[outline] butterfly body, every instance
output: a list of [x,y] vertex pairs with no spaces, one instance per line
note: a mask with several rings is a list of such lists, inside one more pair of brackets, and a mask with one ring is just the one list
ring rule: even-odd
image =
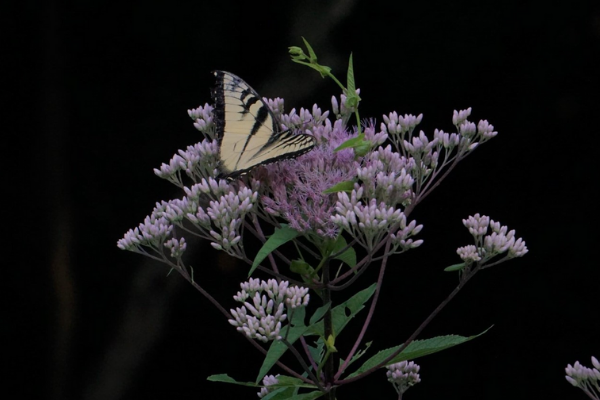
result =
[[304,134],[295,134],[288,130],[282,131],[275,115],[257,93],[245,81],[233,74],[223,71],[214,71],[218,83],[213,91],[217,124],[217,137],[219,142],[222,176],[232,178],[247,172],[256,166],[270,163],[283,159],[298,156],[308,151],[314,147],[314,137]]

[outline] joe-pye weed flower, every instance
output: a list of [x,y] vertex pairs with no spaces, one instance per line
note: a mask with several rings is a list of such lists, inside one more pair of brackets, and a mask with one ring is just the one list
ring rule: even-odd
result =
[[577,361],[572,365],[569,364],[565,369],[566,374],[565,379],[574,386],[580,388],[591,400],[600,400],[600,362],[596,358],[591,356],[592,368],[586,367],[581,364]]
[[[308,54],[298,47],[289,48],[293,61],[306,65],[335,80],[344,93],[331,101],[332,113],[315,106],[285,113],[283,99],[263,99],[282,130],[311,135],[316,143],[312,150],[297,157],[259,166],[234,179],[223,177],[219,168],[219,119],[213,105],[207,104],[188,111],[195,128],[205,135],[202,141],[178,152],[172,159],[155,170],[156,175],[180,187],[184,194],[181,198],[160,202],[138,227],[129,230],[117,244],[119,248],[143,254],[166,264],[189,281],[222,312],[226,319],[267,357],[253,385],[263,388],[258,397],[288,398],[301,394],[307,398],[335,398],[336,388],[348,384],[384,367],[399,396],[419,380],[419,365],[406,361],[416,355],[416,347],[426,354],[464,342],[473,338],[454,335],[422,340],[415,340],[426,325],[468,281],[478,271],[528,253],[525,243],[515,232],[486,216],[475,214],[462,221],[473,237],[473,243],[456,249],[462,262],[445,269],[459,272],[459,285],[400,346],[382,350],[351,370],[350,366],[367,354],[363,339],[375,310],[390,257],[420,247],[424,242],[417,236],[424,227],[410,217],[415,207],[439,185],[457,163],[498,133],[488,121],[470,122],[471,109],[453,112],[452,121],[455,131],[451,133],[436,129],[431,137],[417,128],[424,115],[388,113],[378,125],[374,120],[362,122],[358,114],[361,93],[355,86],[351,57],[346,87],[331,74],[329,68],[319,64],[312,48],[306,43]],[[182,261],[188,234],[210,242],[213,247],[241,260],[250,266],[250,274],[260,272],[270,279],[250,278],[233,298],[242,305],[228,311],[202,285],[202,275],[211,272],[205,268],[200,275]],[[350,349],[337,349],[336,339],[352,318],[368,305],[362,327]],[[352,294],[341,304],[332,303],[331,291],[351,290],[367,268],[379,268],[378,280],[367,288]],[[264,244],[258,253],[245,247],[245,237],[248,233]],[[279,359],[287,350],[296,358],[298,368]],[[236,382],[224,374],[208,378],[215,381]],[[282,371],[277,377],[265,375],[276,365]],[[319,303],[306,310],[310,300]],[[349,124],[355,116],[356,126]],[[290,242],[294,247],[281,247]]]

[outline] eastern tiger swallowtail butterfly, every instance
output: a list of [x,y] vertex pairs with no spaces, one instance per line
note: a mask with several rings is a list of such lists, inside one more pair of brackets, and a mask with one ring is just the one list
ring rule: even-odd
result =
[[310,150],[315,144],[313,136],[303,134],[295,134],[289,130],[282,131],[279,122],[274,114],[257,93],[244,81],[232,73],[221,71],[214,71],[218,83],[212,92],[215,103],[215,112],[217,124],[217,137],[220,146],[221,176],[231,178],[244,173],[259,165],[271,163],[285,158],[296,157]]

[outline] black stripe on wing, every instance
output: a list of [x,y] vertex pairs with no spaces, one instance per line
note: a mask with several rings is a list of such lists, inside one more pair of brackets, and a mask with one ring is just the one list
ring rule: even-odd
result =
[[[217,138],[222,149],[223,138],[227,135],[227,124],[228,120],[234,125],[249,118],[252,127],[248,129],[247,136],[243,142],[242,150],[233,153],[237,158],[232,168],[226,168],[221,175],[232,178],[248,171],[258,165],[267,164],[283,159],[298,156],[308,151],[314,147],[314,138],[309,135],[301,134],[295,135],[289,131],[281,132],[277,119],[266,103],[262,101],[258,93],[240,78],[233,74],[223,71],[214,71],[218,83],[212,92],[215,103],[215,111],[217,131]],[[257,140],[261,142],[261,138],[253,140],[254,136],[260,131],[265,134],[265,128],[270,136],[260,148],[248,149],[248,145]],[[236,112],[240,114],[239,121],[229,115]],[[246,160],[244,165],[240,165],[242,158]],[[246,134],[238,131],[229,134]],[[266,123],[270,116],[271,124]],[[248,151],[255,152],[251,156]],[[237,108],[241,111],[232,111]],[[220,158],[224,160],[222,153]],[[251,160],[257,160],[254,164]]]
[[[250,133],[252,136],[256,133],[264,123],[270,115],[274,124],[269,128],[274,132],[278,132],[279,128],[276,124],[276,119],[274,115],[267,105],[262,100],[259,94],[244,81],[235,75],[224,71],[213,71],[217,79],[217,84],[213,91],[213,95],[216,105],[215,109],[217,116],[217,122],[225,122],[225,113],[227,102],[227,98],[231,98],[235,103],[241,105],[243,109],[242,114],[249,114],[254,117],[255,123]],[[250,107],[259,102],[261,106],[256,114],[250,114]],[[219,134],[223,135],[225,126],[221,124]]]

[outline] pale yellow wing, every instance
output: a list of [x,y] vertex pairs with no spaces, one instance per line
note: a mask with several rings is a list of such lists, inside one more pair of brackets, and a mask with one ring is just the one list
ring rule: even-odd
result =
[[214,71],[218,82],[212,94],[216,103],[215,110],[217,121],[217,135],[220,145],[220,154],[222,175],[232,177],[243,173],[258,165],[274,162],[281,159],[298,156],[310,150],[314,145],[314,137],[304,134],[294,134],[289,131],[281,131],[278,122],[270,109],[250,86],[240,78],[233,74],[222,71]]

